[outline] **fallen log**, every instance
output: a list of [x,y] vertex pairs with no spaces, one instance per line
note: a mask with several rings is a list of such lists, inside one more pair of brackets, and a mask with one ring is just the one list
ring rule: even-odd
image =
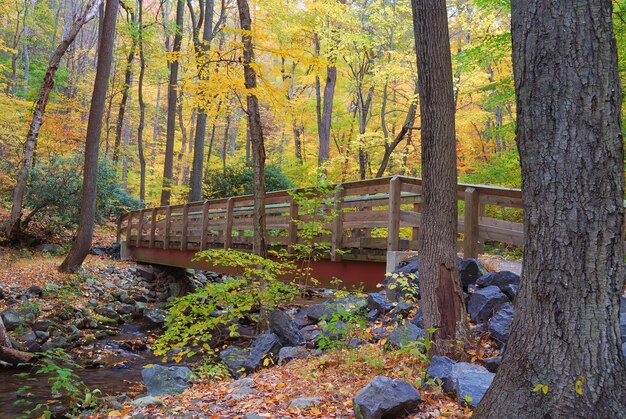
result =
[[34,357],[36,355],[26,352],[24,352],[11,348],[0,346],[0,360],[18,367],[18,364],[30,362]]

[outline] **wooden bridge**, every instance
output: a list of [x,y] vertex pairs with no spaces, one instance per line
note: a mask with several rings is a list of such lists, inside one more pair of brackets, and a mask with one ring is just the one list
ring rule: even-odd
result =
[[[362,283],[371,290],[384,277],[388,255],[396,255],[398,251],[416,251],[421,220],[422,180],[417,178],[396,176],[334,184],[334,206],[338,214],[327,227],[332,233],[315,239],[331,243],[332,248],[328,258],[314,263],[314,276],[324,282],[338,276],[348,286]],[[117,240],[122,243],[123,257],[142,262],[189,268],[222,270],[207,263],[191,261],[197,251],[212,248],[250,250],[252,246],[252,234],[253,196],[247,195],[214,200],[135,210],[120,217],[117,227]],[[467,257],[476,257],[485,241],[490,240],[516,245],[523,245],[523,223],[503,220],[514,209],[518,209],[513,219],[521,219],[522,198],[520,190],[477,185],[459,184],[457,190],[461,217],[458,221],[458,229],[462,236],[459,246]],[[270,248],[286,248],[298,242],[301,222],[310,220],[311,216],[302,213],[289,190],[266,193],[266,217],[268,236],[266,240]]]

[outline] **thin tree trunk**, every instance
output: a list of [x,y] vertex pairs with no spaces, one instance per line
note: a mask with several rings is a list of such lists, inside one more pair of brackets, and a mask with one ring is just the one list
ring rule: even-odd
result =
[[321,166],[328,160],[329,156],[330,134],[331,127],[332,113],[334,94],[337,78],[337,69],[334,64],[327,67],[327,74],[323,97],[323,109],[321,123],[321,128],[319,138],[320,142],[318,160],[318,165]]
[[151,170],[154,170],[154,166],[156,158],[157,141],[160,129],[159,126],[160,108],[161,86],[161,82],[159,78],[157,81],[157,93],[155,106],[153,126],[153,137],[151,155],[150,161],[151,163]]
[[11,240],[16,240],[20,229],[20,221],[22,214],[24,197],[27,185],[29,171],[32,163],[38,135],[43,122],[46,108],[50,94],[54,86],[54,77],[63,56],[84,24],[95,17],[101,0],[92,0],[85,8],[83,13],[77,17],[65,38],[62,40],[49,62],[48,68],[44,77],[43,84],[36,104],[24,147],[24,153],[18,174],[18,179],[13,194],[13,198],[12,207],[9,220],[6,227],[6,231],[7,237]]
[[254,61],[254,54],[252,41],[250,33],[251,29],[251,17],[247,0],[237,0],[241,29],[247,32],[242,37],[244,49],[243,58],[245,86],[247,90],[247,114],[252,148],[253,168],[253,192],[254,198],[253,221],[254,228],[253,245],[253,252],[262,257],[267,257],[265,206],[265,151],[258,99],[254,92],[257,86],[256,73],[251,65]]
[[456,251],[457,233],[457,173],[456,166],[455,115],[451,62],[446,5],[445,0],[411,0],[412,7],[420,93],[422,148],[423,202],[419,242],[421,299],[426,328],[436,328],[433,338],[432,354],[436,355],[450,353],[463,348],[468,341],[469,335],[464,301],[460,285]]
[[[176,60],[170,64],[170,72],[168,90],[167,125],[165,157],[163,179],[161,195],[161,205],[166,206],[170,203],[173,174],[174,145],[175,137],[177,97],[177,86],[179,62]],[[173,53],[176,54],[180,52],[181,48],[183,25],[184,9],[185,4],[183,0],[177,0],[176,19],[176,32],[174,38],[173,49]]]
[[[544,2],[536,0],[514,0],[511,8],[514,76],[517,98],[517,143],[521,159],[524,212],[524,254],[521,285],[515,303],[516,310],[507,347],[499,371],[473,417],[558,418],[626,418],[626,367],[621,345],[619,322],[620,300],[624,286],[623,231],[624,153],[621,132],[621,90],[618,70],[616,42],[612,24],[612,2],[608,0],[573,0],[566,2]],[[532,390],[539,384],[547,387],[547,393]]]
[[113,44],[119,0],[107,0],[102,36],[100,42],[98,68],[96,73],[87,129],[83,175],[82,197],[80,210],[79,225],[75,240],[68,255],[59,268],[63,272],[71,272],[77,270],[82,264],[90,249],[92,240],[95,219],[96,205],[96,188],[97,182],[99,146],[102,123],[102,115],[104,110],[112,59]]
[[138,128],[137,144],[138,148],[138,154],[140,165],[140,199],[143,205],[145,203],[145,191],[146,165],[143,144],[143,135],[145,119],[145,110],[146,106],[143,97],[143,84],[146,64],[144,55],[143,34],[143,0],[138,0],[138,37],[140,64],[140,71],[138,83],[138,98],[140,113]]
[[187,130],[184,123],[183,110],[183,93],[182,88],[179,93],[180,97],[177,108],[177,113],[180,130],[181,130],[182,140],[181,148],[177,156],[177,167],[174,182],[177,185],[179,185],[182,178],[183,172],[187,162],[183,159],[187,151]]

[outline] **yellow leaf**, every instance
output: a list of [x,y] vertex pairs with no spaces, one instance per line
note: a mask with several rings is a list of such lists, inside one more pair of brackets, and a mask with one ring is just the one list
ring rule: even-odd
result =
[[276,387],[278,389],[284,388],[287,385],[283,382],[281,382],[277,384]]

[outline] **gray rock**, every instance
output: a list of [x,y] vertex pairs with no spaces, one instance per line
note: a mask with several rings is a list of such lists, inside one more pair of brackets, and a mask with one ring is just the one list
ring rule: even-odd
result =
[[387,377],[381,376],[377,376],[367,385],[360,390],[353,399],[355,417],[362,419],[376,419],[401,417],[414,410],[421,401],[421,396],[413,386],[404,380],[393,380]]
[[185,388],[191,385],[192,373],[190,369],[186,367],[176,367],[172,366],[168,367],[159,365],[155,365],[142,369],[142,377],[149,396],[159,396],[165,394],[174,394],[182,392]]
[[41,295],[42,291],[42,289],[40,286],[36,285],[31,285],[28,290],[29,294],[38,296]]
[[491,384],[495,375],[494,373],[484,372],[468,372],[455,378],[455,389],[457,397],[457,402],[462,405],[467,405],[473,408],[477,406]]
[[367,297],[367,306],[368,310],[377,310],[381,314],[386,313],[392,307],[391,302],[387,301],[385,292],[372,293],[369,293]]
[[17,310],[10,308],[0,313],[0,317],[1,317],[5,327],[8,331],[12,331],[19,327],[23,322],[23,320]]
[[390,317],[402,319],[405,318],[409,315],[413,308],[413,304],[411,304],[407,302],[399,302],[393,309],[390,313]]
[[491,272],[487,274],[482,276],[476,281],[476,285],[480,287],[496,286],[501,289],[507,285],[515,285],[519,286],[520,282],[520,276],[512,272],[508,271],[502,271],[498,272]]
[[501,362],[501,356],[496,356],[498,357],[486,358],[482,360],[486,368],[489,372],[496,373],[498,369]]
[[454,392],[458,390],[457,383],[458,378],[466,375],[472,373],[482,373],[486,374],[489,373],[487,369],[481,365],[464,362],[454,363],[450,369],[449,376],[445,377],[441,377],[442,383],[442,389],[446,392]]
[[449,377],[453,366],[457,363],[448,357],[444,356],[433,356],[430,363],[427,373],[430,377],[437,378],[441,380],[445,377]]
[[231,375],[235,378],[239,377],[243,373],[244,367],[249,355],[249,351],[235,346],[229,346],[220,352],[219,356],[222,361],[227,367]]
[[387,343],[394,346],[399,347],[403,347],[409,344],[416,342],[418,339],[427,337],[425,330],[418,327],[411,323],[407,323],[398,327],[391,332],[387,339]]
[[500,289],[496,286],[486,286],[488,287],[478,289],[473,293],[471,295],[468,302],[468,312],[472,321],[476,323],[480,323],[489,320],[492,316],[499,308],[502,305],[509,302],[508,297],[500,291]]
[[71,345],[68,338],[64,336],[58,336],[48,341],[42,345],[41,350],[44,351],[55,348],[66,348]]
[[36,250],[40,251],[41,252],[46,252],[52,254],[59,254],[64,250],[61,246],[56,244],[46,243],[47,244],[43,244],[36,246]]
[[276,309],[269,315],[269,325],[270,331],[277,335],[282,345],[287,346],[298,346],[304,344],[305,340],[297,325],[288,314],[281,310]]
[[308,351],[304,348],[300,346],[293,347],[289,346],[281,348],[279,352],[279,362],[278,360],[279,365],[284,364],[294,359],[304,358],[308,355]]
[[118,304],[116,307],[116,311],[121,315],[125,315],[133,313],[137,311],[139,312],[143,312],[146,308],[148,306],[144,306],[141,310],[137,310],[136,306],[132,304],[125,304],[121,303],[123,304]]
[[509,299],[512,303],[514,301],[516,296],[519,289],[519,285],[513,284],[507,284],[502,287],[500,287],[501,290]]
[[135,399],[131,403],[131,405],[135,407],[139,407],[160,406],[164,406],[163,402],[157,398],[152,396],[146,396]]
[[288,407],[289,409],[293,408],[304,409],[320,404],[322,400],[318,397],[302,397],[304,398],[299,398],[293,399],[290,403]]
[[348,323],[341,321],[338,321],[327,324],[322,331],[322,335],[327,338],[331,340],[341,340],[347,337],[351,330],[350,326]]
[[161,325],[165,323],[167,316],[167,312],[163,310],[156,308],[146,308],[143,313],[143,317],[155,325]]
[[77,329],[81,330],[88,329],[97,329],[101,326],[100,325],[97,320],[94,319],[90,317],[82,317],[84,318],[77,319],[74,324],[75,325]]
[[424,329],[423,314],[423,312],[421,308],[419,308],[411,321],[411,323],[415,325],[420,328]]
[[488,274],[487,270],[482,263],[478,260],[473,258],[468,258],[470,259],[461,260],[458,265],[459,269],[461,284],[464,290],[467,291],[469,285],[475,283],[478,279],[484,275]]
[[116,321],[120,319],[120,317],[118,313],[112,308],[107,306],[103,306],[96,309],[95,312],[96,313],[106,318],[108,318]]
[[493,338],[501,344],[505,344],[508,340],[510,332],[510,327],[514,314],[513,306],[509,303],[504,303],[488,322],[488,330]]
[[622,351],[625,358],[626,358],[626,343],[623,343],[622,346]]
[[257,337],[250,349],[250,353],[243,367],[248,371],[255,371],[264,366],[265,359],[269,359],[273,363],[277,362],[279,353],[281,346],[280,341],[277,335],[273,333],[266,333]]

